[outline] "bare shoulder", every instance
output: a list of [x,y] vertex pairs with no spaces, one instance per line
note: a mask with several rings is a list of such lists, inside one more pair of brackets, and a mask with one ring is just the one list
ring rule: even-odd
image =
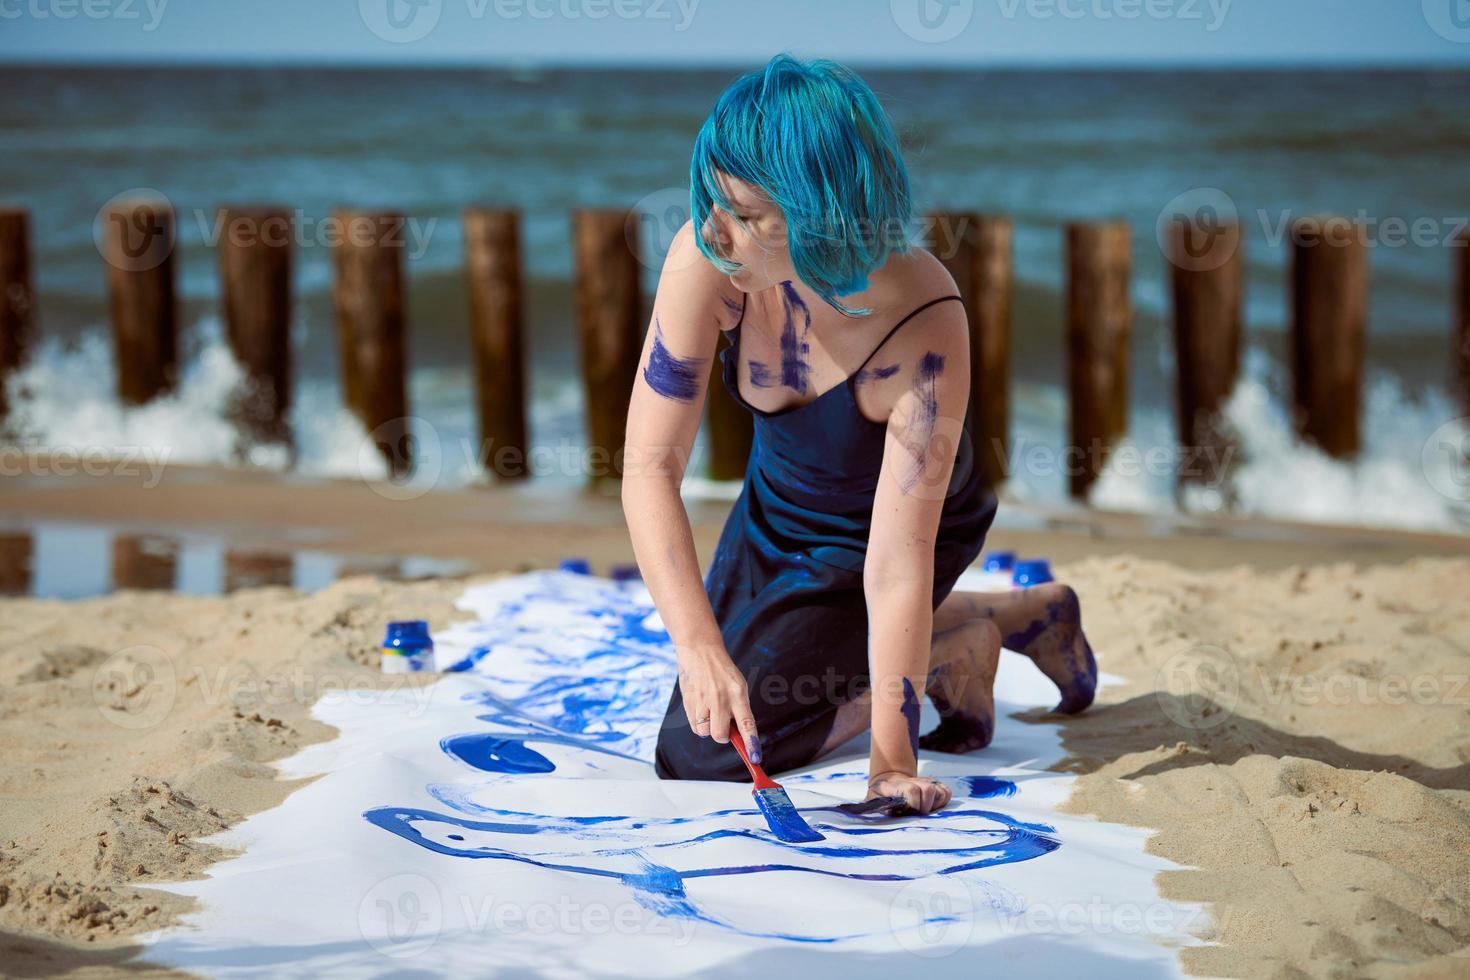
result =
[[731,282],[699,249],[691,221],[686,220],[672,240],[663,261],[655,304],[712,319],[722,332],[733,328],[739,320],[745,297]]
[[927,250],[916,247],[907,255],[899,277],[895,281],[901,284],[902,303],[898,316],[909,318],[887,345],[890,354],[916,362],[926,353],[945,358],[954,357],[967,361],[969,333],[965,303],[949,298],[960,295],[954,279],[939,259]]

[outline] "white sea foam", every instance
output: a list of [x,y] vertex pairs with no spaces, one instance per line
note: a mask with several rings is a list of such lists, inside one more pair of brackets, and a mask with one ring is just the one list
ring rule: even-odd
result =
[[[1264,352],[1252,351],[1225,415],[1240,437],[1238,454],[1227,487],[1188,487],[1180,500],[1175,499],[1176,433],[1168,410],[1134,408],[1129,436],[1115,452],[1088,498],[1095,507],[1136,512],[1230,512],[1292,520],[1459,532],[1470,531],[1470,470],[1462,451],[1470,445],[1470,428],[1441,389],[1410,397],[1391,375],[1372,375],[1365,394],[1364,451],[1358,462],[1341,463],[1298,441],[1280,396],[1284,379]],[[197,342],[175,391],[144,406],[123,409],[116,402],[110,339],[101,331],[91,332],[76,346],[42,343],[30,365],[10,378],[11,427],[25,447],[41,451],[129,453],[165,463],[211,464],[285,470],[289,458],[283,446],[254,447],[244,461],[237,456],[237,433],[227,414],[230,397],[243,376],[211,317],[190,328]],[[478,482],[481,476],[467,378],[463,369],[427,368],[413,375],[411,429],[421,465],[402,490],[411,495]],[[383,481],[388,469],[359,422],[343,407],[336,379],[305,377],[298,382],[292,418],[299,453],[295,471],[306,475]],[[1065,503],[1065,481],[1057,448],[1065,439],[1065,396],[1056,387],[1021,384],[1016,391],[1009,499],[1041,503]],[[534,385],[530,419],[534,446],[576,448],[581,444],[582,403],[574,381],[554,383],[548,379]],[[575,453],[544,452],[535,479],[561,483],[586,479]]]
[[[1470,469],[1464,452],[1470,445],[1470,428],[1442,390],[1433,389],[1412,398],[1391,374],[1371,374],[1365,390],[1361,455],[1355,462],[1338,461],[1298,439],[1281,394],[1287,390],[1281,371],[1262,352],[1253,351],[1224,413],[1239,440],[1238,454],[1225,487],[1188,487],[1183,496],[1184,510],[1196,512],[1229,509],[1238,513],[1298,521],[1457,532],[1470,531]],[[1171,447],[1176,437],[1172,418],[1164,411],[1136,413],[1120,466],[1110,462],[1088,498],[1092,505],[1110,510],[1153,511],[1174,509],[1172,469],[1138,464],[1150,448]]]

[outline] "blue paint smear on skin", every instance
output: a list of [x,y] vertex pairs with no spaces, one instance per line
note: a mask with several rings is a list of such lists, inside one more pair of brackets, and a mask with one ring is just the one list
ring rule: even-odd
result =
[[774,387],[778,382],[774,372],[765,363],[752,359],[747,359],[751,384],[757,388],[767,388]]
[[[722,810],[693,816],[653,819],[611,815],[557,816],[485,807],[470,801],[464,793],[435,785],[436,799],[491,819],[475,819],[410,807],[379,807],[362,814],[368,822],[422,848],[450,857],[514,861],[560,872],[616,879],[632,890],[639,904],[660,915],[704,922],[744,935],[808,943],[830,943],[864,934],[825,936],[747,930],[703,912],[686,890],[686,883],[700,878],[785,872],[868,881],[909,881],[1030,860],[1052,853],[1061,846],[1049,825],[1019,821],[995,811],[961,805],[919,818],[899,820],[878,815],[811,821],[830,839],[806,844],[786,844],[773,837],[753,808]],[[741,838],[759,861],[734,865],[699,866],[698,857],[712,843]],[[969,777],[963,781],[972,799],[1014,794],[1015,784],[992,777]],[[953,833],[956,846],[904,847],[905,839],[919,833],[930,839],[936,831]],[[944,824],[972,822],[978,817],[995,825],[980,829],[958,826],[947,832]],[[810,816],[835,812],[835,806],[807,809]],[[728,847],[715,846],[714,853],[728,854]],[[730,826],[735,816],[746,826]]]
[[[811,367],[805,358],[809,351],[809,345],[805,338],[811,324],[810,311],[789,280],[781,283],[783,296],[784,322],[780,340],[781,362],[781,383],[804,395],[807,390],[807,378]],[[800,335],[798,337],[796,322],[798,311],[804,320]]]
[[864,368],[859,371],[856,376],[856,383],[860,385],[889,378],[898,372],[901,364],[895,363],[886,367]]
[[742,303],[736,303],[728,297],[722,295],[721,300],[726,310],[733,315],[732,326],[739,322],[743,315],[744,308]]
[[901,710],[907,724],[909,739],[914,756],[917,760],[919,746],[920,702],[912,683],[908,677],[903,677],[903,699]]
[[[1081,610],[1075,595],[1068,592],[1063,598],[1047,604],[1045,616],[1032,621],[1026,628],[1009,634],[1004,640],[1005,648],[1024,653],[1046,632],[1054,626],[1076,627],[1080,630]],[[1091,704],[1095,695],[1097,680],[1097,670],[1094,653],[1083,636],[1083,661],[1080,666],[1072,656],[1064,656],[1064,662],[1070,676],[1070,684],[1059,684],[1063,698],[1053,710],[1060,713],[1076,713]]]
[[705,375],[706,358],[680,358],[672,354],[664,345],[659,320],[655,318],[655,335],[648,363],[644,370],[644,378],[652,390],[665,397],[685,402],[692,401],[698,393],[700,381]]
[[909,471],[900,477],[900,487],[905,494],[911,490],[928,464],[928,454],[938,414],[936,380],[943,373],[945,357],[930,350],[923,355],[915,372],[913,387],[919,401],[904,436],[904,442],[909,448],[914,462]]

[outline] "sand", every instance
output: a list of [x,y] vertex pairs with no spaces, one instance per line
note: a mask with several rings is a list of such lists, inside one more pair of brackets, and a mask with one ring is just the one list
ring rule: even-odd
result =
[[311,595],[284,588],[252,589],[217,598],[131,591],[82,602],[14,599],[0,604],[0,743],[6,746],[0,790],[0,972],[29,977],[82,969],[81,975],[113,975],[136,950],[129,938],[178,919],[193,901],[148,887],[151,882],[197,878],[226,852],[198,841],[255,812],[275,806],[300,784],[278,779],[270,764],[335,731],[309,718],[310,705],[322,690],[430,683],[431,679],[382,676],[376,660],[385,622],[400,618],[427,618],[432,631],[464,616],[451,607],[469,579],[390,583],[359,575]]
[[[1082,596],[1086,626],[1107,671],[1125,677],[1085,715],[1064,720],[1065,767],[1080,775],[1068,809],[1156,830],[1149,848],[1186,868],[1159,876],[1165,897],[1211,903],[1220,946],[1183,950],[1183,966],[1199,975],[1254,977],[1470,977],[1470,545],[1464,539],[1223,522],[1162,521],[1082,512],[997,529],[991,543],[1049,556]],[[308,717],[313,699],[327,687],[420,682],[382,677],[375,658],[385,621],[423,617],[437,630],[458,617],[451,602],[477,577],[392,584],[357,575],[310,596],[285,588],[252,589],[217,598],[134,591],[82,602],[0,600],[0,901],[0,972],[32,976],[75,970],[77,976],[150,975],[133,937],[179,919],[190,904],[149,884],[201,875],[224,853],[198,841],[284,799],[297,785],[277,779],[270,764],[334,733]],[[242,478],[201,491],[199,473],[174,466],[156,488],[123,481],[3,480],[10,511],[155,528],[229,528],[256,544],[300,541],[297,526],[327,529],[340,550],[393,550],[465,559],[488,571],[543,566],[566,554],[592,555],[598,568],[632,557],[614,500],[581,499],[573,520],[558,496],[478,488],[390,501],[365,486]],[[692,507],[701,556],[707,560],[725,508]]]
[[1148,849],[1192,869],[1161,874],[1159,888],[1166,898],[1210,902],[1221,946],[1183,951],[1184,966],[1196,974],[1236,977],[1468,977],[1470,969],[1470,561],[1423,561],[1364,569],[1344,564],[1263,573],[1247,568],[1205,574],[1128,558],[1098,558],[1065,569],[1082,598],[1086,627],[1108,670],[1128,678],[1127,686],[1108,688],[1089,712],[1065,724],[1066,768],[1081,774],[1066,810],[1157,829]]

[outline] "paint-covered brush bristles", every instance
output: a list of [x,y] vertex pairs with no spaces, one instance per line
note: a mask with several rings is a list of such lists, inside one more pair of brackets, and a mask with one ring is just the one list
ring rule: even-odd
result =
[[761,767],[751,761],[744,745],[743,736],[733,723],[730,732],[730,739],[751,775],[754,783],[753,795],[773,834],[781,840],[791,843],[813,842],[824,840],[824,836],[812,829],[800,815],[784,789],[763,772]]

